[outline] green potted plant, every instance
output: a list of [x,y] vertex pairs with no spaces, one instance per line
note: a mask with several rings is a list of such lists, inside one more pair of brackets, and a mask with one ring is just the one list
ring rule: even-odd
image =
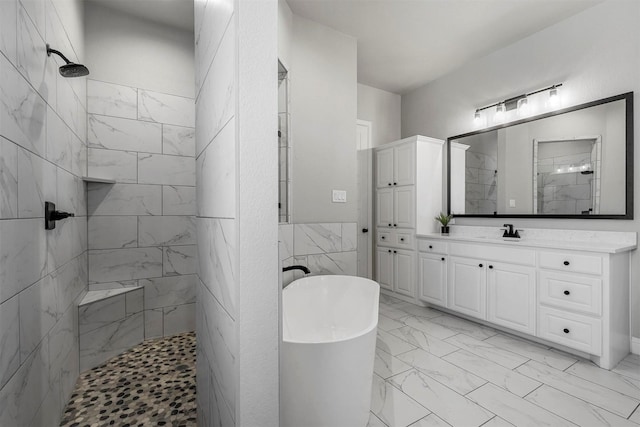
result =
[[446,215],[443,213],[441,211],[439,215],[435,217],[435,220],[439,222],[441,225],[441,234],[444,235],[448,235],[449,233],[449,223],[453,217],[453,215],[449,214],[450,215]]

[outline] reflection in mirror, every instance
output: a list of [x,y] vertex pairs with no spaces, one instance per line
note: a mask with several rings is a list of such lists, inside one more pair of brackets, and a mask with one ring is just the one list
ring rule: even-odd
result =
[[279,223],[288,223],[290,210],[289,203],[290,175],[289,171],[290,145],[289,131],[290,127],[289,98],[289,76],[288,71],[279,60],[278,63],[278,120],[279,162],[279,198],[278,202],[279,210]]
[[449,211],[457,216],[527,216],[632,218],[633,138],[632,92],[556,112],[481,131],[449,138]]

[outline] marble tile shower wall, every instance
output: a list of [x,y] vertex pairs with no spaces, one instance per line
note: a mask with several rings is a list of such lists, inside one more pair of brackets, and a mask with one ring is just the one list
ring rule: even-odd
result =
[[[88,188],[88,210],[89,286],[91,290],[123,286],[140,286],[144,288],[144,338],[162,337],[195,329],[195,274],[196,270],[195,175],[194,99],[93,80],[89,80],[87,86],[88,124],[88,176],[116,180],[115,184],[91,183]],[[124,329],[128,318],[122,320]]]
[[[74,62],[83,57],[82,37],[70,39],[68,35],[81,34],[81,1],[32,1],[2,0],[0,4],[0,399],[0,426],[49,426],[57,423],[78,376],[77,305],[87,288],[87,226],[85,189],[81,178],[86,172],[86,79],[64,79],[58,73],[59,59],[46,56],[46,42],[62,51]],[[44,231],[44,201],[52,201],[62,210],[74,212],[77,217],[58,222],[55,230]]]
[[[308,267],[313,274],[326,274],[357,275],[357,223],[315,223],[313,224],[283,224],[279,226],[279,246],[280,258],[284,267],[295,265],[303,265]],[[283,283],[287,284],[303,275],[299,270],[283,273]]]
[[238,222],[236,218],[236,138],[236,42],[237,32],[234,21],[235,5],[233,0],[204,0],[195,2],[195,18],[196,92],[196,123],[197,228],[198,238],[198,292],[196,313],[197,353],[198,425],[208,426],[213,425],[234,426],[236,422],[236,400],[239,371],[237,360],[238,337],[237,326],[237,236]]

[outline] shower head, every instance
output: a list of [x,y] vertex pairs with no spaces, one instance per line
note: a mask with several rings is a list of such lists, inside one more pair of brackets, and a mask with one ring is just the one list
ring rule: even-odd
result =
[[47,51],[47,56],[49,56],[53,53],[61,57],[67,63],[59,68],[59,73],[64,77],[70,78],[71,77],[80,77],[88,75],[89,71],[87,67],[81,64],[77,64],[70,61],[60,52],[56,50],[50,48],[49,44],[46,45]]

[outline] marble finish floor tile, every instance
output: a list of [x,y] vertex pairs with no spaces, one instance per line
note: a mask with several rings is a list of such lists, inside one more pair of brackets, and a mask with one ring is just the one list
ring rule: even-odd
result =
[[[590,361],[550,347],[488,328],[469,320],[381,295],[380,305],[385,331],[379,329],[377,370],[384,378],[374,374],[374,382],[380,390],[387,390],[389,398],[384,401],[384,413],[394,416],[406,406],[405,396],[431,412],[413,422],[407,427],[447,426],[454,425],[491,427],[528,426],[580,426],[584,427],[640,425],[640,356],[629,354],[617,367],[610,371],[599,368]],[[398,418],[387,419],[372,407],[371,427],[402,425],[407,419],[398,422]],[[383,388],[384,383],[397,390],[403,401],[396,407],[393,400],[396,391]],[[390,325],[394,327],[399,323],[405,324],[399,328],[389,329]],[[394,353],[388,356],[381,350]],[[475,402],[469,410],[469,401]],[[392,315],[392,320],[383,310]],[[412,347],[402,345],[403,341]]]
[[630,397],[570,374],[553,369],[534,361],[530,361],[518,368],[517,371],[529,377],[600,407],[617,414],[625,418],[629,417],[640,403],[640,396]]
[[525,398],[525,399],[542,407],[547,408],[556,414],[580,426],[600,426],[623,427],[633,427],[635,424],[619,416],[549,386],[543,385]]
[[196,344],[195,333],[186,333],[158,340],[149,340],[108,361],[104,364],[81,374],[64,412],[60,427],[80,427],[116,425],[147,426],[195,426],[196,421],[195,350]]
[[566,355],[558,351],[554,351],[540,344],[534,343],[525,339],[515,337],[499,333],[485,340],[495,346],[512,352],[560,370],[564,370],[576,362],[577,358],[570,355]]
[[374,374],[372,387],[371,408],[371,412],[385,424],[390,427],[406,427],[429,414],[430,412],[390,383],[375,375]]

